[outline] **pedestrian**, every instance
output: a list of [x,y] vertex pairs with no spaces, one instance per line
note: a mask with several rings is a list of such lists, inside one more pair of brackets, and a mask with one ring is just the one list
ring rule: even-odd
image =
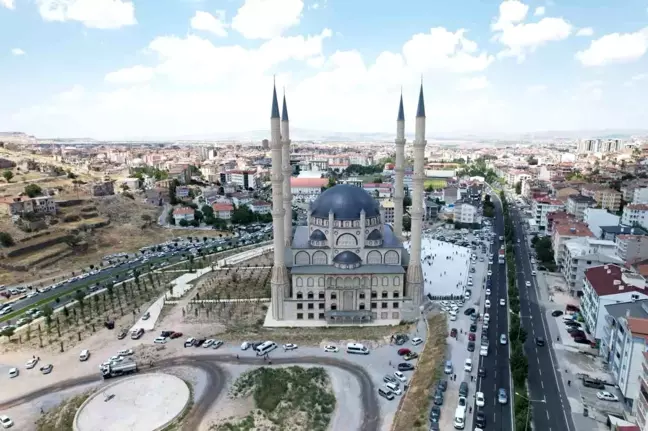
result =
[[236,357],[237,361],[239,359],[239,355],[237,353]]
[[389,364],[390,368],[392,366],[392,362],[390,359]]
[[473,381],[474,376],[472,375],[470,377],[472,383]]
[[567,384],[568,382],[568,386],[571,386],[571,380],[568,380]]
[[557,340],[559,342],[560,342],[560,338],[558,335]]

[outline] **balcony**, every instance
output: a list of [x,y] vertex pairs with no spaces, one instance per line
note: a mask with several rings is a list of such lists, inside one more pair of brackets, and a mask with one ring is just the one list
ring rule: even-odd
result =
[[343,323],[356,324],[366,322],[371,322],[373,314],[371,310],[330,310],[325,312],[325,316],[328,321],[336,323]]

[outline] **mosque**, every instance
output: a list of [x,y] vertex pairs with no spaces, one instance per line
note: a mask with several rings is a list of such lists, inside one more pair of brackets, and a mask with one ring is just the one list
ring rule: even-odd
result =
[[271,306],[265,321],[265,326],[383,325],[397,324],[402,320],[414,320],[419,316],[423,297],[423,273],[421,265],[421,246],[424,182],[425,116],[423,89],[421,85],[418,101],[414,147],[414,170],[411,217],[411,245],[409,253],[403,246],[402,225],[403,220],[405,123],[402,94],[397,119],[395,174],[395,221],[393,225],[386,224],[384,215],[378,202],[362,188],[343,184],[327,189],[310,205],[307,225],[292,229],[292,199],[290,185],[290,136],[288,110],[284,94],[281,116],[275,87],[273,91],[271,121],[272,185],[273,209],[274,258],[271,282]]

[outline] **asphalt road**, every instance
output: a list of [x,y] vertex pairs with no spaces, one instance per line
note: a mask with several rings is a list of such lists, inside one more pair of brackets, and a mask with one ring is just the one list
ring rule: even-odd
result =
[[[486,369],[487,374],[486,378],[478,378],[477,389],[485,394],[485,405],[482,409],[486,417],[486,429],[509,431],[513,430],[511,406],[511,387],[509,350],[507,345],[500,345],[500,334],[508,334],[508,299],[507,306],[500,306],[498,301],[502,298],[507,299],[506,270],[506,265],[497,263],[497,254],[501,244],[498,237],[504,234],[504,223],[501,202],[491,194],[492,201],[495,205],[495,216],[493,224],[493,231],[495,235],[491,251],[494,255],[494,260],[491,266],[491,291],[490,300],[492,304],[489,310],[490,317],[489,328],[489,356],[479,356],[479,366]],[[497,403],[498,388],[504,388],[509,395],[509,403],[504,405]],[[477,428],[474,419],[472,429]],[[479,340],[475,343],[479,346]],[[545,431],[543,428],[535,428]]]
[[[528,360],[528,376],[529,396],[532,406],[534,429],[550,431],[569,431],[575,429],[571,419],[570,406],[562,403],[561,399],[567,399],[561,381],[556,374],[559,370],[553,350],[553,344],[546,320],[544,311],[539,303],[538,287],[532,272],[528,243],[525,236],[521,220],[516,209],[511,208],[511,219],[514,224],[515,236],[520,239],[520,243],[515,244],[515,254],[518,285],[520,295],[521,319],[523,328],[527,331],[527,339],[524,345]],[[546,346],[536,346],[535,337],[544,337]],[[531,286],[526,288],[526,281],[530,281]],[[562,397],[556,395],[560,393]]]
[[[202,355],[198,356],[183,356],[159,361],[152,367],[140,366],[140,372],[155,372],[165,368],[177,366],[186,366],[198,368],[207,374],[209,381],[207,385],[208,389],[196,403],[183,422],[183,429],[198,429],[200,424],[211,405],[215,402],[222,391],[226,382],[225,373],[218,363],[241,364],[255,366],[268,366],[258,358],[243,358],[238,359],[233,355]],[[278,365],[319,365],[337,367],[350,373],[358,380],[363,407],[360,431],[378,431],[380,427],[380,409],[377,397],[377,392],[370,376],[364,368],[347,361],[326,357],[311,356],[295,358],[273,358],[272,363]],[[5,410],[34,400],[51,393],[61,391],[82,385],[103,381],[98,372],[96,374],[84,376],[50,385],[15,399],[0,404],[0,410]]]

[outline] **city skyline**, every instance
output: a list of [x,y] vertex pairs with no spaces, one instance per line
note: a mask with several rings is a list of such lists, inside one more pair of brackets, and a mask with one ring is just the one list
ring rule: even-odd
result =
[[631,0],[620,10],[606,9],[603,1],[537,1],[471,2],[468,12],[465,5],[429,5],[417,0],[397,9],[387,1],[350,4],[341,1],[255,0],[225,2],[187,0],[167,2],[163,11],[137,1],[94,2],[91,9],[85,0],[39,1],[0,0],[0,55],[7,66],[0,73],[0,129],[20,131],[42,137],[90,137],[98,139],[125,139],[238,134],[265,129],[270,114],[264,101],[275,74],[280,95],[285,86],[295,129],[339,133],[393,133],[399,94],[403,88],[406,135],[413,134],[417,89],[422,76],[427,91],[428,135],[509,134],[554,130],[641,129],[648,117],[642,106],[648,84],[645,53],[648,48],[645,1]]

